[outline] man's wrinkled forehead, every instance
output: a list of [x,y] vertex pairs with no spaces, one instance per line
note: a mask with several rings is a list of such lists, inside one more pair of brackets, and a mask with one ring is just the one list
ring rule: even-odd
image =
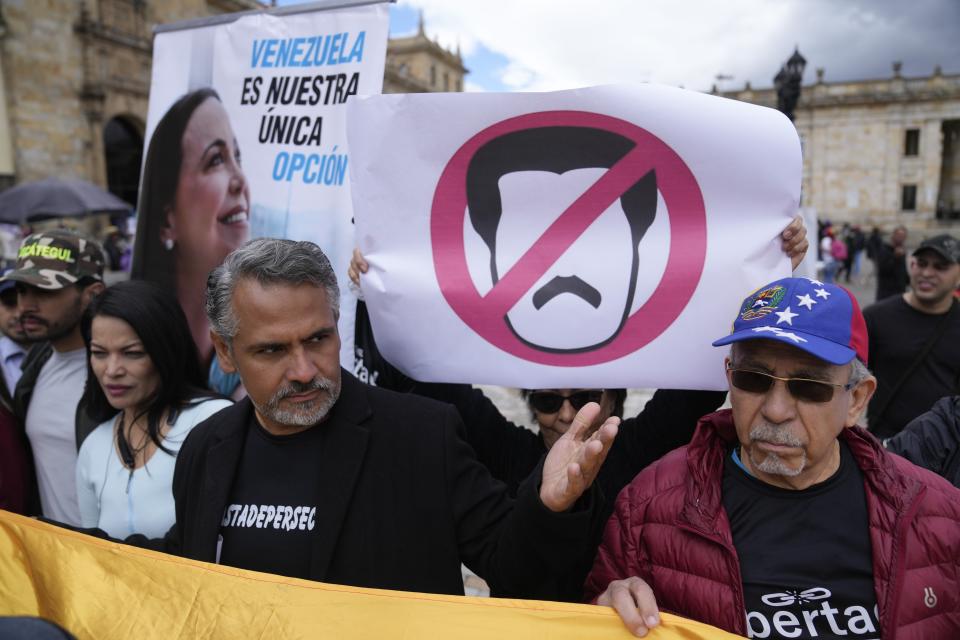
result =
[[734,343],[731,347],[731,360],[735,366],[743,366],[747,365],[758,368],[772,370],[776,368],[782,373],[790,373],[794,375],[804,373],[808,377],[812,374],[822,374],[815,377],[829,378],[832,373],[846,365],[834,365],[811,354],[799,348],[779,341],[764,339],[755,339]]

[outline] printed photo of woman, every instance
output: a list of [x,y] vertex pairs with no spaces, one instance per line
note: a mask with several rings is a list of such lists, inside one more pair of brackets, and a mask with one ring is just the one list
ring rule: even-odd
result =
[[150,140],[141,185],[136,238],[131,277],[155,282],[173,290],[185,314],[203,366],[208,367],[218,391],[230,395],[238,381],[224,379],[215,362],[204,305],[204,291],[208,274],[230,253],[248,240],[251,202],[249,186],[241,166],[241,154],[227,112],[215,90],[203,87],[179,98],[161,118]]

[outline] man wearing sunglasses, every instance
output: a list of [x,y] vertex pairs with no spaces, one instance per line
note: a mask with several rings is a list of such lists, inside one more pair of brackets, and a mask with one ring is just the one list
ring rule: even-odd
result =
[[960,602],[956,587],[960,569],[960,492],[939,477],[885,451],[875,438],[857,425],[877,384],[867,369],[867,337],[864,319],[853,296],[846,289],[804,278],[786,278],[769,284],[744,299],[731,333],[713,345],[732,345],[726,366],[732,408],[704,417],[690,443],[647,468],[620,495],[586,586],[587,596],[615,608],[628,628],[640,637],[659,622],[658,607],[744,636],[768,638],[955,638]]

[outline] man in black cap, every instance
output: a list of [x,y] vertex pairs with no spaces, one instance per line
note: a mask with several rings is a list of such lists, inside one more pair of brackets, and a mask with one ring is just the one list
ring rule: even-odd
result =
[[938,399],[953,393],[960,370],[960,305],[954,298],[954,292],[960,284],[960,241],[947,233],[925,239],[909,259],[910,288],[906,293],[879,301],[864,311],[869,334],[869,366],[878,380],[878,389],[870,404],[868,412],[869,429],[882,440],[897,434],[912,419],[929,410]]

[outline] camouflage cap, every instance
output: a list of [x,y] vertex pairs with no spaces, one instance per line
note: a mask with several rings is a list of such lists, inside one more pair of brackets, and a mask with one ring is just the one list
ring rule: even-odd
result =
[[11,280],[48,290],[57,290],[74,284],[85,278],[103,282],[104,254],[98,242],[71,230],[57,229],[32,234],[25,239],[19,248],[16,268],[3,277],[3,281]]

